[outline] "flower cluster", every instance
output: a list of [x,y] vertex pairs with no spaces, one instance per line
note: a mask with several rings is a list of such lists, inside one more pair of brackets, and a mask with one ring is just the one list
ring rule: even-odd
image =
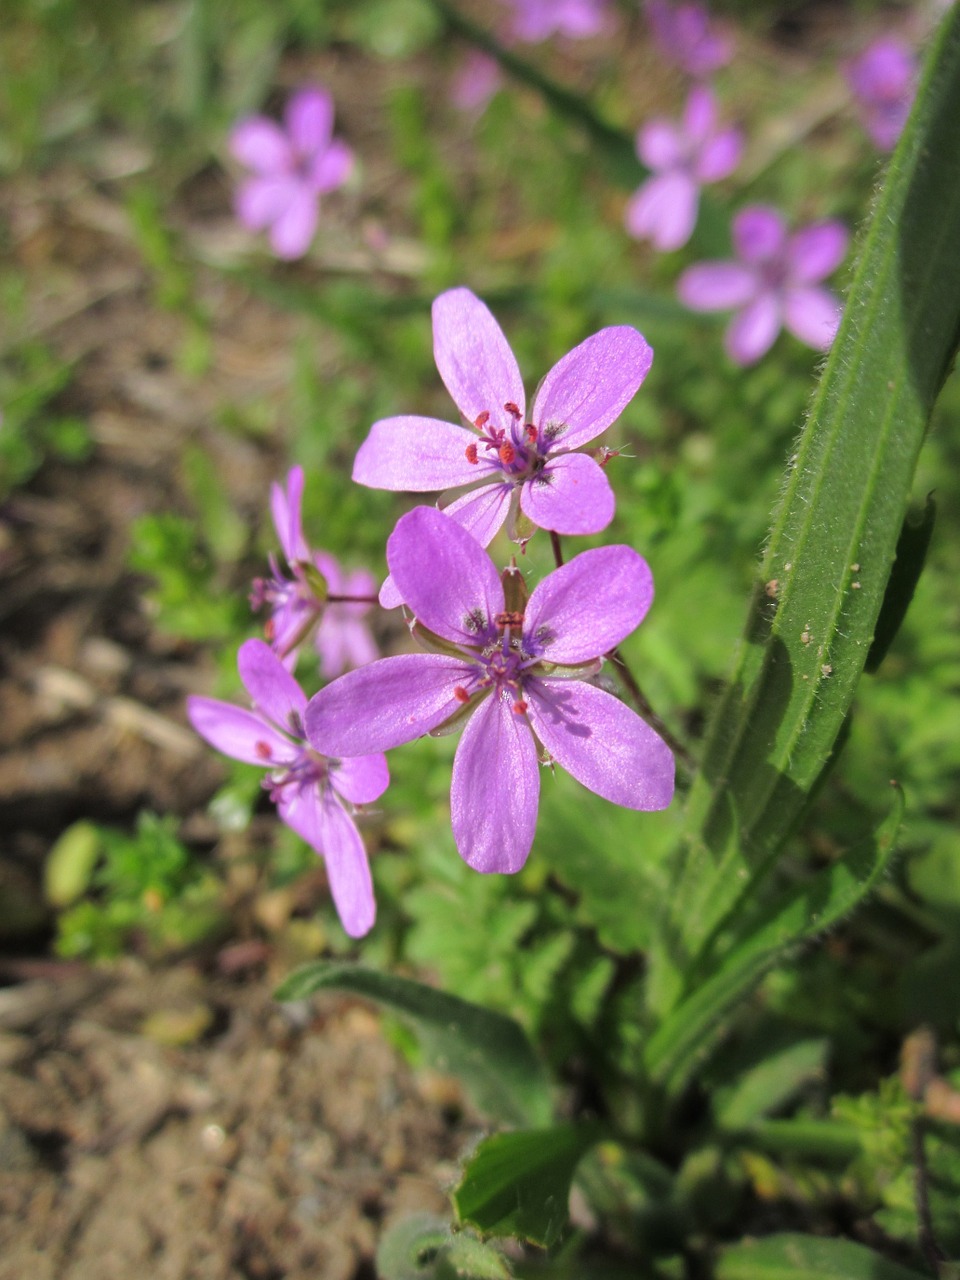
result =
[[[357,455],[353,477],[363,484],[428,491],[473,482],[478,486],[445,510],[420,506],[401,518],[387,543],[388,578],[380,603],[403,605],[420,651],[379,658],[361,617],[373,585],[369,576],[345,576],[330,555],[310,549],[300,520],[305,475],[297,466],[271,492],[271,509],[282,555],[271,557],[269,576],[255,581],[252,600],[269,609],[264,640],[249,640],[239,649],[239,671],[253,709],[194,696],[187,710],[195,729],[221,752],[268,770],[265,784],[281,818],[325,858],[334,903],[349,935],[360,936],[372,927],[376,910],[365,848],[355,821],[357,808],[379,799],[389,783],[383,752],[424,735],[464,728],[452,768],[451,819],[457,848],[469,866],[483,872],[515,872],[524,864],[534,840],[542,765],[559,764],[595,794],[636,811],[668,806],[674,789],[674,755],[662,736],[596,680],[606,658],[645,617],[653,598],[652,573],[640,554],[625,545],[593,548],[562,564],[558,534],[599,533],[614,515],[614,496],[600,461],[580,450],[613,423],[642,384],[653,355],[641,334],[627,326],[603,329],[562,358],[544,378],[528,415],[519,367],[496,320],[479,298],[461,287],[439,295],[432,308],[437,369],[468,425],[410,416],[376,422]],[[509,517],[511,533],[523,546],[539,526],[552,531],[558,566],[528,593],[525,578],[513,562],[500,574],[484,547]],[[329,683],[308,699],[291,672],[311,632]]]

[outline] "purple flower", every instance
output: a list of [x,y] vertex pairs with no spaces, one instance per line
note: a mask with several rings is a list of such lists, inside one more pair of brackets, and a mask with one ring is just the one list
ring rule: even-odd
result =
[[370,605],[362,602],[337,602],[337,595],[373,597],[376,587],[372,576],[362,569],[345,576],[332,554],[310,550],[302,530],[301,508],[304,479],[303,469],[297,465],[289,471],[285,487],[275,483],[271,486],[271,506],[274,524],[290,577],[285,575],[276,556],[270,555],[271,577],[254,580],[250,603],[254,609],[271,608],[265,631],[270,646],[292,671],[301,645],[313,627],[319,623],[315,641],[321,661],[321,674],[333,679],[349,667],[363,665],[377,657],[377,647],[363,619]]
[[714,28],[705,7],[697,3],[672,4],[667,0],[647,0],[645,8],[655,42],[663,55],[690,75],[698,78],[706,76],[728,63],[733,55],[733,42]]
[[390,781],[383,754],[365,754],[349,759],[322,756],[307,744],[302,727],[308,700],[296,681],[264,642],[253,638],[241,646],[238,657],[239,672],[255,708],[251,711],[215,699],[193,696],[188,699],[188,716],[195,730],[214,747],[233,758],[269,769],[265,784],[282,820],[324,857],[332,896],[345,931],[355,938],[366,934],[375,922],[375,902],[366,852],[351,813],[352,806],[373,802],[381,796]]
[[653,172],[628,203],[625,218],[627,232],[639,239],[650,239],[657,251],[677,250],[687,242],[696,223],[700,186],[728,177],[739,163],[742,151],[742,135],[737,128],[717,129],[716,102],[712,91],[704,84],[691,89],[681,122],[677,123],[664,119],[651,120],[637,133],[636,146],[639,159]]
[[753,364],[768,351],[783,325],[804,343],[820,351],[830,348],[841,318],[841,304],[834,294],[817,283],[836,270],[847,250],[848,232],[838,221],[824,221],[804,227],[790,235],[779,211],[765,206],[749,206],[733,219],[732,232],[737,261],[709,261],[689,267],[677,281],[680,300],[694,311],[736,310],[724,341],[729,355],[739,365]]
[[845,76],[859,107],[863,124],[875,145],[886,152],[893,149],[905,124],[915,95],[917,70],[916,60],[910,46],[893,36],[878,39],[844,67]]
[[612,17],[607,0],[511,0],[515,13],[513,21],[513,34],[519,40],[529,43],[540,43],[556,33],[571,39],[587,38],[608,32],[612,25]]
[[479,50],[471,49],[457,67],[451,86],[451,99],[455,107],[462,111],[480,116],[501,86],[501,75],[499,65],[495,58]]
[[[542,380],[528,418],[520,370],[504,335],[487,307],[469,289],[459,288],[441,294],[433,303],[434,354],[441,378],[470,428],[420,416],[402,416],[376,421],[356,457],[352,479],[370,487],[422,493],[475,483],[475,487],[445,509],[485,547],[518,507],[532,524],[563,534],[595,534],[608,525],[614,513],[614,495],[601,465],[592,457],[574,451],[593,439],[614,422],[642,384],[654,353],[640,333],[626,325],[602,329],[562,358]],[[380,601],[387,606],[398,603],[387,582]]]
[[515,872],[524,864],[533,840],[539,797],[538,755],[541,748],[586,787],[616,804],[639,810],[658,810],[670,804],[674,785],[674,758],[662,738],[620,700],[586,681],[599,670],[601,655],[617,645],[645,616],[653,597],[652,576],[644,560],[628,546],[611,546],[585,551],[543,579],[526,601],[518,570],[506,570],[503,583],[488,555],[470,535],[441,512],[422,506],[401,518],[387,544],[387,560],[397,588],[418,620],[413,630],[439,651],[389,657],[348,674],[320,691],[308,704],[305,723],[308,738],[318,751],[340,755],[384,750],[467,721],[454,760],[451,794],[452,825],[457,846],[467,864],[482,872]]
[[277,257],[294,260],[307,252],[317,226],[319,196],[344,184],[353,165],[353,154],[344,142],[332,138],[334,108],[331,94],[320,88],[308,88],[293,94],[286,106],[283,128],[267,117],[255,116],[239,121],[228,140],[232,156],[254,174],[240,185],[236,198],[236,215],[248,229],[258,231],[270,228],[270,243]]

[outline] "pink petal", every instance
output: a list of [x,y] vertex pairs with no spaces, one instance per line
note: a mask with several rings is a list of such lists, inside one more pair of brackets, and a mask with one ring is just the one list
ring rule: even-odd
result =
[[289,140],[281,128],[272,120],[258,115],[240,121],[231,132],[228,145],[232,157],[246,167],[261,175],[281,174],[288,171],[293,163]]
[[533,409],[533,422],[561,449],[573,449],[593,439],[613,423],[638,391],[652,364],[653,350],[637,330],[627,325],[606,328],[589,337],[566,355],[547,373],[537,393]]
[[268,644],[258,639],[251,639],[242,644],[238,653],[238,669],[242,680],[257,710],[280,728],[298,738],[303,738],[303,715],[308,700],[299,685]]
[[539,770],[535,743],[524,716],[513,712],[514,701],[494,695],[480,703],[466,725],[454,759],[451,788],[451,820],[458,851],[467,864],[479,872],[515,873],[524,865],[534,839],[539,796]]
[[672,121],[660,118],[651,120],[641,127],[636,136],[636,149],[638,157],[647,168],[654,171],[676,168],[683,163],[685,152],[684,140],[678,128]]
[[238,188],[235,199],[235,211],[239,220],[248,230],[261,231],[281,216],[295,197],[298,187],[296,180],[288,176],[275,177],[257,177],[246,180]]
[[674,792],[674,758],[667,744],[638,715],[611,694],[577,680],[540,679],[525,685],[531,723],[537,736],[556,761],[587,788],[611,802],[633,809],[651,811],[668,807]]
[[320,194],[334,189],[344,184],[348,178],[354,166],[354,153],[342,140],[334,140],[330,145],[316,160],[311,166],[309,172],[309,184],[316,193]]
[[381,586],[378,597],[378,601],[381,607],[385,609],[392,609],[398,607],[404,603],[403,598],[391,576],[389,574]]
[[468,422],[474,423],[482,413],[489,413],[489,426],[508,429],[515,419],[503,408],[506,403],[515,404],[522,418],[525,410],[524,388],[517,362],[498,324],[485,304],[467,288],[455,288],[435,298],[432,309],[435,360],[443,382],[461,413]]
[[384,792],[389,784],[389,774],[385,757],[381,752],[368,755],[343,759],[330,767],[330,780],[333,787],[340,795],[353,804],[367,804],[376,801]]
[[668,252],[680,248],[688,241],[696,223],[699,200],[699,189],[696,182],[685,170],[672,170],[648,179],[638,190],[627,205],[625,223],[628,233],[638,239],[649,239],[659,252]]
[[469,679],[473,671],[462,660],[444,655],[418,653],[385,658],[344,675],[319,691],[306,706],[305,725],[310,744],[322,754],[340,758],[381,752],[429,733],[462,706],[452,690]]
[[816,283],[831,274],[843,261],[849,242],[849,235],[846,228],[838,221],[823,221],[798,230],[790,239],[786,253],[791,282],[798,284]]
[[484,111],[490,100],[500,88],[502,79],[499,64],[493,56],[472,48],[464,57],[454,74],[450,92],[451,101],[457,109],[479,115]]
[[290,203],[273,224],[270,234],[271,245],[276,255],[284,260],[292,260],[304,255],[309,247],[315,233],[318,217],[317,201],[315,195],[306,187],[299,184]]
[[631,548],[621,544],[584,551],[540,581],[530,596],[525,613],[524,634],[531,646],[549,662],[577,664],[602,656],[617,645],[639,625],[651,605],[654,593],[652,573],[644,559]]
[[353,820],[328,788],[319,789],[315,786],[290,793],[278,805],[278,813],[282,820],[324,857],[331,894],[343,927],[351,937],[360,937],[368,932],[375,922],[375,901],[366,850]]
[[731,230],[736,253],[742,261],[752,264],[768,262],[784,252],[787,236],[787,227],[782,215],[773,207],[757,205],[747,207],[734,217]]
[[509,513],[511,500],[515,491],[514,484],[493,482],[482,486],[458,498],[444,507],[444,514],[468,531],[480,546],[487,546],[501,529]]
[[230,757],[266,768],[275,763],[291,761],[297,752],[293,745],[259,715],[228,703],[204,697],[192,696],[187,699],[187,714],[192,726],[209,744]]
[[[353,480],[368,487],[417,492],[437,491],[474,482],[496,469],[477,445],[478,437],[474,431],[435,419],[410,415],[382,419],[374,423],[367,438],[358,450],[353,469]],[[477,462],[471,463],[467,456],[468,448],[477,455]]]
[[835,337],[842,315],[842,309],[839,300],[828,290],[816,287],[794,288],[787,292],[784,299],[784,324],[800,341],[817,350],[824,351],[829,349]]
[[613,518],[615,501],[612,489],[602,468],[594,459],[585,454],[571,453],[551,458],[544,470],[523,485],[521,492],[521,509],[538,526],[561,534],[580,535],[601,532]]
[[459,644],[476,645],[489,640],[492,620],[506,608],[499,575],[489,556],[471,534],[446,514],[429,507],[418,507],[401,518],[387,541],[387,559],[392,577],[404,601],[423,625],[444,638]]
[[289,99],[284,115],[287,131],[294,148],[300,156],[306,157],[326,149],[331,139],[334,109],[332,97],[327,91],[317,88],[307,88],[296,93]]
[[780,303],[773,293],[762,293],[736,314],[728,327],[725,337],[725,346],[728,353],[735,362],[745,366],[754,363],[766,353],[775,341],[781,326]]
[[684,131],[691,142],[704,142],[714,130],[716,118],[716,101],[711,89],[706,84],[697,84],[690,90],[682,119]]
[[285,558],[289,564],[306,559],[309,553],[302,530],[301,511],[304,476],[303,468],[295,465],[288,474],[285,487],[275,482],[271,487],[271,510],[275,529]]
[[695,311],[709,312],[719,310],[725,310],[744,305],[753,297],[758,287],[757,274],[750,268],[733,261],[710,261],[694,265],[683,272],[678,280],[677,293],[684,305]]
[[695,177],[702,183],[709,183],[719,181],[729,176],[739,165],[743,150],[743,135],[739,129],[729,128],[717,134],[709,140],[701,151],[694,168]]

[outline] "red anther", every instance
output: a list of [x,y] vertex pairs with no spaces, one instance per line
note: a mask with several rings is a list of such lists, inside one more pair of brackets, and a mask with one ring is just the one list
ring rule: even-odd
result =
[[453,692],[455,697],[459,702],[464,703],[469,702],[469,694],[463,687],[458,685],[454,688]]
[[255,753],[260,759],[267,760],[272,759],[272,748],[265,740],[258,740],[255,744]]
[[489,411],[483,411],[476,417],[474,425],[478,430],[482,430],[485,425],[489,421],[490,415]]
[[276,634],[276,626],[274,618],[270,617],[265,623],[264,628],[265,637],[268,643],[272,643],[274,641]]
[[515,701],[512,707],[513,714],[522,715],[527,714],[528,708],[528,704],[524,699],[520,699]]
[[477,446],[476,443],[471,442],[465,449],[465,455],[468,461],[472,464],[478,464]]
[[538,437],[538,432],[536,426],[531,423],[526,423],[524,429],[527,440],[531,443],[536,444]]
[[518,419],[522,416],[518,407],[514,402],[506,402],[504,405],[504,409],[514,417]]
[[513,463],[516,457],[516,451],[513,445],[508,442],[504,442],[500,447],[498,451],[498,455],[502,463],[508,466]]
[[602,447],[599,451],[600,455],[598,460],[601,467],[606,466],[611,459],[620,456],[620,450],[612,450],[606,447]]

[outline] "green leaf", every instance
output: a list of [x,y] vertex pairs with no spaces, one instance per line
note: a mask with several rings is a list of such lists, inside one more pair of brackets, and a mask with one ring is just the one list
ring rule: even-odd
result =
[[903,792],[896,787],[894,808],[876,833],[837,862],[813,876],[808,883],[794,887],[760,915],[748,937],[721,961],[712,975],[704,973],[685,1000],[663,1020],[645,1047],[644,1060],[651,1079],[672,1091],[680,1090],[718,1035],[727,1016],[755,988],[762,978],[803,944],[832,926],[854,909],[884,875],[892,857],[904,809]]
[[849,1241],[783,1233],[755,1241],[746,1241],[723,1251],[715,1267],[715,1280],[929,1280],[928,1276],[888,1260],[869,1249]]
[[892,160],[865,232],[843,319],[790,465],[751,606],[739,664],[714,716],[688,807],[687,854],[658,949],[681,974],[765,877],[829,764],[874,638],[908,501],[914,470],[934,404],[956,351],[960,332],[960,157],[956,144],[956,122],[960,117],[960,8],[952,7],[932,43],[914,109]]
[[925,505],[920,511],[909,512],[904,522],[896,548],[895,559],[887,585],[877,622],[874,637],[866,660],[865,669],[870,674],[877,670],[901,626],[911,601],[924,566],[935,522],[936,508],[932,495],[928,495]]
[[433,1215],[419,1214],[401,1220],[385,1232],[377,1248],[376,1259],[377,1276],[384,1280],[430,1280],[434,1275],[437,1256],[450,1243],[451,1235],[447,1222]]
[[412,1023],[427,1057],[436,1069],[460,1076],[480,1110],[505,1124],[545,1124],[551,1116],[550,1087],[547,1075],[521,1027],[511,1019],[414,981],[347,964],[316,962],[293,973],[279,986],[275,997],[282,1002],[303,999],[324,988],[348,991],[373,1001]]
[[602,1138],[602,1130],[596,1125],[570,1126],[497,1134],[481,1143],[467,1165],[463,1178],[453,1195],[459,1219],[488,1234],[514,1237],[547,1247],[556,1242],[568,1221],[568,1199],[574,1172],[584,1154]]
[[57,909],[68,906],[82,896],[90,886],[94,869],[103,849],[101,833],[95,825],[87,821],[77,821],[66,829],[50,850],[44,869],[44,891],[47,902]]
[[799,1041],[767,1056],[743,1075],[717,1109],[717,1121],[724,1129],[735,1129],[752,1124],[787,1102],[803,1085],[823,1071],[829,1042],[822,1038]]

